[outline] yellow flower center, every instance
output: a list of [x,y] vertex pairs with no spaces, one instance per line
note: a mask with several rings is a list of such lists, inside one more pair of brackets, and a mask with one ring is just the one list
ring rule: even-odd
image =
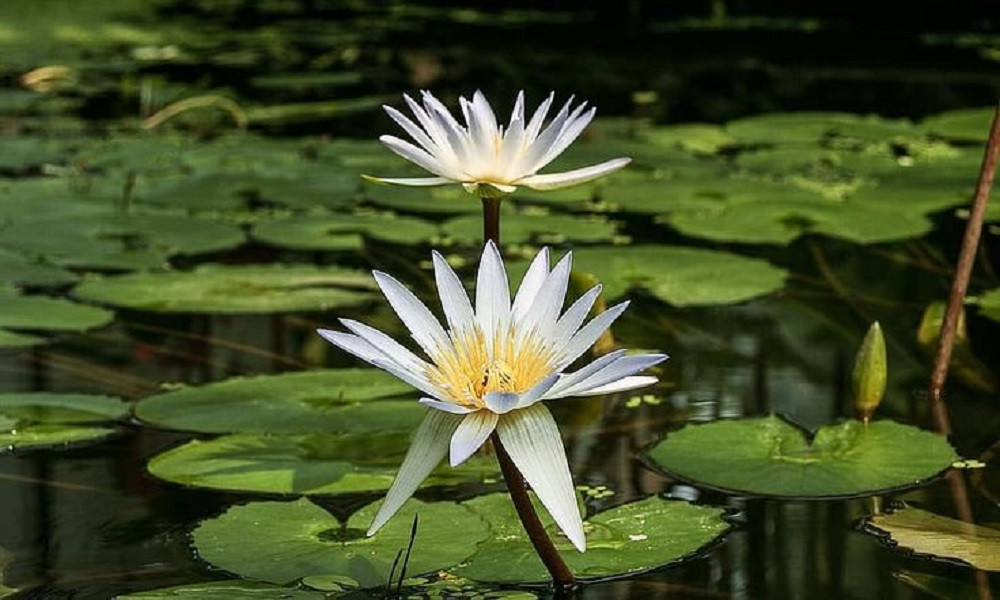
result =
[[480,409],[485,407],[484,397],[491,392],[506,392],[523,393],[553,372],[554,356],[550,349],[530,338],[524,339],[517,345],[515,332],[512,327],[488,342],[478,329],[463,336],[452,336],[452,347],[435,358],[435,365],[430,368],[427,376],[432,383],[444,389],[452,402],[469,408]]

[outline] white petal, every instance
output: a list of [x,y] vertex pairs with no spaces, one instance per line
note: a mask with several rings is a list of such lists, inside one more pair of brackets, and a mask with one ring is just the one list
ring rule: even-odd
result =
[[567,122],[557,138],[551,145],[546,153],[540,157],[536,163],[526,167],[527,172],[533,173],[539,170],[551,162],[557,157],[579,136],[592,120],[596,112],[596,108],[592,108],[581,116],[575,114],[586,105],[581,105],[574,113]]
[[426,132],[419,127],[408,118],[396,109],[390,106],[384,105],[383,108],[390,117],[402,128],[425,150],[432,155],[438,154],[439,150],[438,145],[428,136]]
[[517,170],[526,173],[534,173],[530,168],[539,162],[542,157],[547,154],[562,132],[570,116],[569,109],[574,98],[571,96],[544,130],[530,144],[526,152],[519,158]]
[[518,185],[523,185],[536,190],[551,190],[587,182],[622,168],[631,162],[630,158],[622,157],[591,166],[564,172],[529,176],[513,182]]
[[405,93],[403,96],[406,102],[424,129],[436,144],[439,150],[437,156],[441,161],[456,165],[459,161],[456,154],[457,149],[453,147],[448,134],[437,119],[431,116],[427,111],[408,96]]
[[560,391],[559,396],[572,396],[589,393],[593,390],[613,383],[666,360],[666,355],[658,354],[643,354],[622,357],[581,381]]
[[480,159],[491,164],[495,158],[495,143],[498,133],[498,125],[493,111],[482,92],[477,90],[474,94],[472,102],[468,103],[471,113],[469,123],[469,132],[479,152]]
[[520,400],[520,395],[514,392],[489,392],[483,398],[484,402],[489,410],[495,413],[501,414],[506,413],[515,408],[517,408]]
[[440,253],[433,251],[432,256],[436,283],[443,310],[450,329],[452,333],[460,336],[472,329],[475,325],[473,309],[468,295],[460,280],[451,267]]
[[504,265],[496,246],[492,241],[488,241],[483,251],[477,275],[476,294],[476,319],[486,339],[488,349],[492,349],[492,344],[496,332],[505,329],[509,323],[510,311],[509,285]]
[[461,421],[462,417],[436,410],[430,410],[416,431],[412,442],[400,468],[385,498],[368,531],[367,536],[374,535],[413,494],[420,484],[441,461],[447,453],[451,437]]
[[563,348],[557,363],[557,370],[561,370],[568,366],[590,348],[624,311],[630,303],[625,301],[608,309],[592,319],[575,334],[570,339]]
[[511,314],[512,321],[516,323],[522,318],[531,305],[535,297],[545,280],[549,272],[549,249],[545,246],[535,257],[524,275],[514,299]]
[[594,388],[588,390],[584,392],[577,392],[572,395],[576,396],[592,396],[609,394],[632,390],[648,386],[656,383],[658,379],[652,376],[629,376],[615,382]]
[[432,397],[442,398],[447,397],[443,390],[429,382],[424,374],[407,370],[401,367],[387,358],[383,359],[374,359],[370,361],[372,365],[384,370]]
[[452,179],[459,179],[460,175],[454,171],[446,172],[446,167],[438,160],[424,150],[421,149],[411,143],[394,136],[384,135],[378,139],[387,147],[398,155],[411,162],[440,177],[448,177]]
[[431,398],[421,398],[418,402],[430,408],[454,414],[463,415],[473,412],[477,409],[468,408],[451,402],[447,402]]
[[380,330],[350,319],[340,319],[341,324],[359,337],[363,339],[380,351],[388,358],[406,370],[423,373],[429,368],[428,364],[392,338]]
[[626,350],[616,350],[598,358],[573,373],[563,374],[558,382],[542,399],[551,399],[563,397],[562,392],[576,385],[613,362],[626,355]]
[[370,343],[354,335],[338,331],[323,329],[318,329],[317,333],[329,342],[355,356],[369,363],[374,364],[374,361],[388,361],[389,359],[382,351]]
[[545,378],[520,396],[517,408],[525,408],[541,400],[554,386],[560,380],[560,375],[557,373]]
[[383,272],[375,271],[373,274],[378,285],[394,310],[409,330],[413,338],[417,343],[432,359],[440,355],[441,349],[448,344],[447,336],[439,322],[421,301],[411,292],[393,277]]
[[519,91],[511,114],[510,120],[511,124],[515,121],[524,121],[525,117],[524,110],[524,90]]
[[496,427],[498,419],[497,414],[488,410],[480,410],[464,416],[462,421],[452,436],[450,446],[450,464],[454,467],[459,465],[469,458],[474,452],[480,448]]
[[574,302],[558,320],[552,335],[553,343],[556,347],[566,344],[579,329],[603,289],[602,285],[598,284],[589,290]]
[[584,552],[586,545],[581,516],[578,508],[573,484],[559,431],[548,409],[540,402],[529,407],[508,413],[500,418],[497,430],[503,444],[515,464],[560,528],[578,550]]
[[424,187],[441,185],[453,183],[454,180],[443,177],[407,178],[382,178],[365,175],[362,175],[362,178],[368,181],[384,184],[419,187]]
[[554,100],[554,92],[550,92],[550,94],[539,106],[536,110],[531,119],[526,127],[525,138],[530,145],[537,137],[547,114]]
[[548,341],[551,337],[555,324],[563,306],[572,267],[572,253],[567,253],[559,262],[548,275],[532,302],[531,306],[515,324],[518,328],[518,343],[530,338],[535,338]]

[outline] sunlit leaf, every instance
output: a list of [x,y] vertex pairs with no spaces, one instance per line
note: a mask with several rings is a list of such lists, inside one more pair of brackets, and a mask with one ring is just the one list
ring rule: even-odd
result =
[[700,484],[737,493],[766,496],[815,497],[855,496],[880,493],[890,489],[921,485],[949,467],[958,457],[944,436],[890,421],[873,421],[867,425],[853,420],[819,428],[810,441],[802,430],[775,416],[717,421],[701,425],[690,425],[671,433],[649,451],[649,455],[670,474]]
[[982,107],[949,111],[928,117],[922,123],[923,128],[932,133],[956,141],[985,143],[988,136],[995,107]]
[[868,519],[869,526],[888,534],[892,541],[900,546],[922,554],[961,560],[983,570],[1000,571],[1000,529],[975,525],[912,507],[906,507],[887,514],[874,515]]

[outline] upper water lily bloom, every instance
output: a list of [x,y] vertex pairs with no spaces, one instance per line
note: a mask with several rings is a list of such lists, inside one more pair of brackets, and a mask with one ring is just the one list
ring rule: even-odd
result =
[[447,330],[421,301],[393,277],[381,272],[373,273],[378,285],[429,361],[419,357],[381,331],[350,319],[339,320],[351,333],[319,329],[319,334],[337,346],[413,385],[427,396],[419,401],[431,408],[418,429],[402,465],[368,533],[376,532],[403,504],[448,453],[452,467],[465,461],[496,431],[512,460],[564,533],[581,552],[585,549],[583,526],[560,434],[549,411],[540,401],[571,396],[597,395],[639,388],[657,382],[655,377],[634,375],[666,358],[663,354],[626,355],[625,351],[611,352],[570,373],[563,371],[584,354],[627,307],[627,302],[616,305],[583,324],[602,288],[597,284],[562,312],[572,264],[569,253],[550,271],[548,249],[543,249],[532,261],[512,301],[502,258],[493,242],[487,242],[479,267],[473,304],[455,273],[439,253],[432,254],[436,281]]
[[367,178],[384,183],[414,186],[430,186],[460,182],[468,192],[485,197],[493,197],[514,192],[519,184],[537,190],[555,189],[586,182],[620,169],[630,162],[629,158],[618,158],[595,165],[560,173],[538,174],[540,170],[562,153],[581,133],[592,120],[596,111],[584,102],[574,107],[572,97],[566,102],[547,126],[542,127],[554,100],[553,93],[536,109],[530,120],[526,120],[523,91],[518,94],[507,128],[501,126],[483,93],[476,91],[471,102],[462,97],[459,102],[466,124],[461,124],[440,101],[428,92],[422,92],[423,106],[404,95],[417,123],[390,106],[384,107],[389,116],[403,128],[416,144],[390,135],[382,135],[379,140],[395,153],[436,175],[428,178]]

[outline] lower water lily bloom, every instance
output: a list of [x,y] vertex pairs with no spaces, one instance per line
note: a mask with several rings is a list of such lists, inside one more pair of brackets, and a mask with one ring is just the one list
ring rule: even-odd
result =
[[413,186],[431,186],[460,182],[468,192],[482,196],[497,196],[514,192],[521,185],[538,190],[556,189],[586,182],[620,169],[631,161],[627,157],[616,158],[599,164],[559,173],[541,174],[537,172],[558,157],[583,131],[594,117],[596,109],[583,102],[574,107],[572,96],[543,128],[554,98],[551,94],[534,112],[530,119],[526,118],[523,92],[518,93],[508,126],[499,125],[493,110],[483,94],[477,90],[470,101],[460,97],[460,105],[465,123],[460,123],[440,101],[428,92],[422,92],[422,106],[408,96],[403,96],[417,122],[390,106],[384,107],[389,116],[412,138],[413,143],[390,135],[382,135],[379,140],[397,154],[432,173],[435,177],[413,178],[367,178],[384,183]]
[[403,504],[447,454],[453,467],[463,463],[496,431],[514,463],[563,532],[579,551],[586,549],[583,526],[562,440],[551,413],[540,401],[575,396],[597,395],[634,389],[655,383],[657,378],[635,374],[666,359],[664,354],[628,355],[622,350],[607,354],[570,373],[565,370],[582,356],[624,311],[628,302],[616,305],[583,324],[602,288],[596,285],[563,311],[571,269],[571,253],[550,269],[548,249],[541,250],[533,260],[512,300],[502,257],[493,242],[486,243],[479,267],[473,304],[454,271],[439,253],[433,253],[435,278],[447,328],[408,289],[390,275],[376,271],[373,275],[388,301],[428,359],[420,357],[379,330],[349,319],[339,320],[350,333],[319,329],[319,334],[337,346],[413,385],[427,396],[419,401],[431,409],[417,430],[411,447],[368,533],[372,536]]

